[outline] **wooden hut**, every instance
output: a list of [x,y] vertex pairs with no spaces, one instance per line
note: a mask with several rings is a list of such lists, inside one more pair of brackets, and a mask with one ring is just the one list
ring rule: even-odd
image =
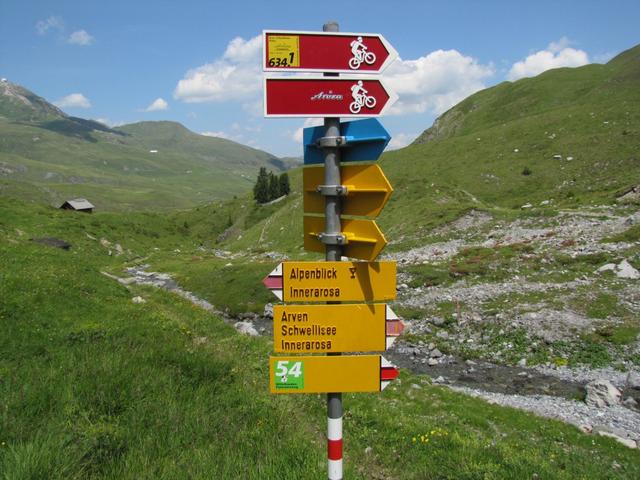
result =
[[82,198],[78,198],[76,199],[68,200],[63,203],[60,207],[60,209],[71,210],[79,211],[87,213],[91,213],[95,207],[87,200]]

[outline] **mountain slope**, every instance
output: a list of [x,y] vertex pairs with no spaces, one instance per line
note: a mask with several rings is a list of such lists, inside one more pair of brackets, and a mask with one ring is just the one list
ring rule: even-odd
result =
[[[438,226],[452,221],[471,209],[488,211],[495,216],[546,215],[563,208],[615,202],[618,197],[640,183],[640,47],[635,47],[613,59],[607,64],[552,70],[535,77],[504,83],[472,95],[444,114],[408,148],[383,154],[381,164],[395,191],[378,220],[393,249],[403,249],[418,244]],[[297,250],[301,240],[302,220],[299,175],[294,171],[291,176],[294,193],[288,201],[268,208],[274,212],[266,219],[236,233],[242,238],[234,244],[247,249],[256,241],[265,249]]]
[[449,138],[456,135],[464,135],[528,117],[545,114],[557,109],[567,108],[605,106],[615,100],[626,101],[637,100],[638,96],[637,86],[640,79],[640,45],[619,54],[606,64],[592,64],[578,68],[562,68],[547,71],[533,78],[527,78],[514,82],[505,82],[472,95],[443,114],[434,124],[415,140],[414,144],[426,143],[431,140]]
[[224,139],[201,136],[174,122],[143,122],[112,129],[98,122],[69,116],[28,90],[8,82],[1,82],[0,87],[0,187],[5,193],[57,204],[70,197],[87,197],[100,209],[115,210],[184,208],[216,199],[227,198],[250,191],[260,166],[272,170],[283,170],[284,164],[271,154]]
[[7,81],[4,78],[0,83],[0,116],[17,121],[26,121],[30,122],[41,121],[67,117],[62,111],[42,98],[25,88]]

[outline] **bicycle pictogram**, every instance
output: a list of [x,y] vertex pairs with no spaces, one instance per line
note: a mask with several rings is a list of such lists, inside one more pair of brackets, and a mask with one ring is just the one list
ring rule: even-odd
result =
[[353,56],[349,61],[349,67],[354,70],[358,69],[362,63],[367,63],[365,64],[372,65],[376,60],[376,55],[372,52],[366,51],[369,49],[364,45],[362,36],[358,36],[356,40],[354,40],[350,43],[351,49]]
[[365,106],[370,109],[375,107],[376,103],[375,97],[367,95],[368,91],[363,87],[363,83],[360,79],[358,82],[351,87],[353,102],[350,103],[349,107],[350,111],[354,114],[358,114],[361,110],[363,106]]

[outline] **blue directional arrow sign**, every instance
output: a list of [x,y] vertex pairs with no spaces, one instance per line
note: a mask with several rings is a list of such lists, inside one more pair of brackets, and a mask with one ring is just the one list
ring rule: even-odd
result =
[[[392,138],[376,118],[356,121],[344,122],[340,124],[341,135],[344,139],[344,143],[341,149],[341,162],[368,161],[376,161]],[[324,154],[317,141],[325,135],[325,126],[304,128],[303,134],[304,150],[304,165],[324,164]]]

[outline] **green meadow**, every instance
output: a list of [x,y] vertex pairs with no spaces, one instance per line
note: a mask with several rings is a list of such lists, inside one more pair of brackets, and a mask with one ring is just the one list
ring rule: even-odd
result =
[[[211,273],[216,271],[214,255],[198,249],[200,243],[182,230],[185,226],[159,215],[120,216],[108,214],[76,214],[16,200],[10,202],[3,198],[0,204],[0,326],[4,334],[0,338],[0,476],[5,479],[76,478],[228,478],[282,479],[321,478],[325,475],[325,399],[323,395],[275,396],[268,393],[269,338],[245,338],[217,317],[168,292],[141,286],[123,286],[100,272],[107,271],[121,275],[124,266],[145,261],[148,255],[168,265],[191,258],[196,265],[211,263]],[[640,475],[638,455],[607,438],[585,435],[572,426],[494,405],[431,385],[428,378],[402,372],[400,379],[381,394],[345,394],[345,471],[347,478],[452,478],[633,478]],[[233,269],[234,295],[246,288],[244,300],[230,298],[229,305],[250,303],[254,279],[269,272],[273,262]],[[203,296],[216,303],[216,292],[226,287],[207,278],[204,267],[193,274]],[[31,241],[44,237],[62,238],[73,246],[67,251]],[[98,241],[107,237],[120,240],[125,253],[117,257]],[[147,303],[133,304],[131,298],[140,295]]]

